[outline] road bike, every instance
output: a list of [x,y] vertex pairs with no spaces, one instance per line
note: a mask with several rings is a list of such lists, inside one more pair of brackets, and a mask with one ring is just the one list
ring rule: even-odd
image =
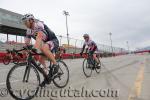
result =
[[15,64],[18,64],[21,57],[21,54],[16,51],[15,49],[11,50],[8,50],[7,48],[6,52],[7,52],[5,56],[4,56],[2,60],[3,62],[3,64],[8,65],[11,61]]
[[[36,55],[45,56],[45,55],[41,53],[37,53],[33,46],[26,46],[28,47],[24,47],[23,50],[26,50],[28,53],[26,62],[15,65],[11,68],[7,76],[6,83],[6,84],[8,91],[12,97],[18,100],[29,100],[35,97],[38,92],[39,91],[41,82],[40,81],[40,75],[42,75],[44,79],[46,79],[48,82],[49,85],[52,81],[53,82],[55,86],[59,88],[63,88],[68,84],[69,80],[69,71],[68,67],[65,63],[65,62],[60,59],[57,60],[58,65],[59,69],[57,73],[54,73],[54,69],[53,65],[50,60],[49,71],[49,75],[48,75],[44,72],[43,68],[40,67],[40,65],[38,65],[34,57]],[[29,94],[27,91],[31,90],[29,91],[31,92],[32,89],[32,93]],[[25,94],[20,94],[23,93]],[[40,73],[42,74],[39,74]]]
[[99,74],[101,70],[101,65],[100,56],[101,55],[97,54],[98,61],[99,59],[99,64],[97,63],[93,57],[93,53],[92,55],[90,52],[86,52],[88,53],[85,53],[85,58],[82,65],[84,75],[87,77],[90,77],[92,73],[93,70],[97,71],[95,72]]

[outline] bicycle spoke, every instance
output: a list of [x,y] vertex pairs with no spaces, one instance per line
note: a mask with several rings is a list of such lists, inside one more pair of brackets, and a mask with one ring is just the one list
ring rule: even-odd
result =
[[84,59],[83,64],[83,72],[86,77],[90,77],[92,73],[92,71],[91,64],[88,63],[91,63],[87,60],[89,59]]
[[56,86],[60,88],[61,88],[65,87],[68,83],[69,79],[69,71],[67,65],[62,61],[57,62],[59,63],[59,71],[56,76],[57,77],[54,77],[53,81]]
[[[30,73],[33,73],[31,74],[32,75],[28,74],[24,76],[29,76],[28,79],[29,80],[25,82],[21,81],[23,80],[25,71],[26,71],[26,69],[29,74],[28,70],[29,71],[26,64],[22,65],[24,64],[21,65],[19,64],[17,65],[16,65],[13,67],[12,68],[8,74],[6,83],[8,91],[9,91],[10,95],[16,99],[24,99],[22,98],[28,99],[33,98],[36,93],[38,90],[40,82],[40,80],[37,70],[32,66],[30,66]],[[20,95],[19,89],[20,90],[24,91],[25,90],[29,90],[27,89],[34,90],[36,91],[34,92],[33,93],[33,94],[29,96],[30,95],[24,94],[25,95]]]

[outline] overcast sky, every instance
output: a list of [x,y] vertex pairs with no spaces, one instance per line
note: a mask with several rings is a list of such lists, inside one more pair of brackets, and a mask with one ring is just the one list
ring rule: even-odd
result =
[[103,44],[110,45],[109,34],[110,31],[112,34],[113,45],[119,47],[127,48],[126,43],[126,41],[129,41],[129,45],[131,49],[142,47],[150,46],[150,36],[149,32],[150,28],[150,0],[0,0],[0,8],[2,8],[15,12],[23,14],[28,13],[32,13],[37,18],[45,22],[56,34],[65,35],[66,35],[65,22],[65,17],[62,12],[64,10],[69,11],[70,15],[68,19],[69,31],[70,37],[74,37],[78,39],[82,39],[82,34],[86,33],[90,34],[92,39],[101,44]]

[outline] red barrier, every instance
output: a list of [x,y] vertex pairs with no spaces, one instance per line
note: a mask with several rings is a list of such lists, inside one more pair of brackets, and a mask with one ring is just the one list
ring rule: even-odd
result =
[[1,64],[3,57],[7,54],[5,53],[0,53],[0,62]]
[[0,53],[0,59],[2,59],[6,54],[7,53]]
[[[81,58],[80,54],[62,54],[62,58],[65,59],[69,59],[72,58],[70,59],[77,58]],[[2,62],[3,57],[7,54],[5,53],[0,53],[0,62]],[[37,59],[39,58],[37,57],[36,57]]]
[[150,53],[150,50],[145,50],[143,51],[136,51],[133,53],[146,53],[146,52]]
[[[79,58],[83,58],[84,57],[85,59],[87,55],[85,54],[84,53],[82,57],[81,56],[80,54],[68,54],[64,53],[63,55],[62,53],[62,58],[65,59],[70,59]],[[2,58],[7,54],[5,53],[0,53],[0,61],[2,61]],[[115,56],[124,55],[122,54],[116,54]],[[56,55],[56,59],[58,56],[59,55]],[[26,56],[22,57],[25,58],[25,57]],[[38,57],[35,58],[38,59]]]

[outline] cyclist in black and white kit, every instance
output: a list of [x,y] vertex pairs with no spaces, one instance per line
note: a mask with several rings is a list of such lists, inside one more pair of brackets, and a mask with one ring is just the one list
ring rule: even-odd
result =
[[[30,44],[31,38],[35,39],[35,43],[34,46],[35,48],[40,50],[42,52],[52,61],[54,68],[55,68],[54,73],[57,73],[58,71],[58,66],[54,56],[52,52],[57,50],[59,46],[59,42],[54,32],[51,31],[43,22],[36,20],[32,14],[25,14],[22,19],[22,20],[24,24],[27,28],[26,36],[25,38],[25,42],[27,45]],[[43,65],[45,73],[48,75],[48,66],[46,66],[45,60],[43,56],[41,56],[39,60],[42,65]],[[47,82],[43,81],[43,85],[44,84]]]

